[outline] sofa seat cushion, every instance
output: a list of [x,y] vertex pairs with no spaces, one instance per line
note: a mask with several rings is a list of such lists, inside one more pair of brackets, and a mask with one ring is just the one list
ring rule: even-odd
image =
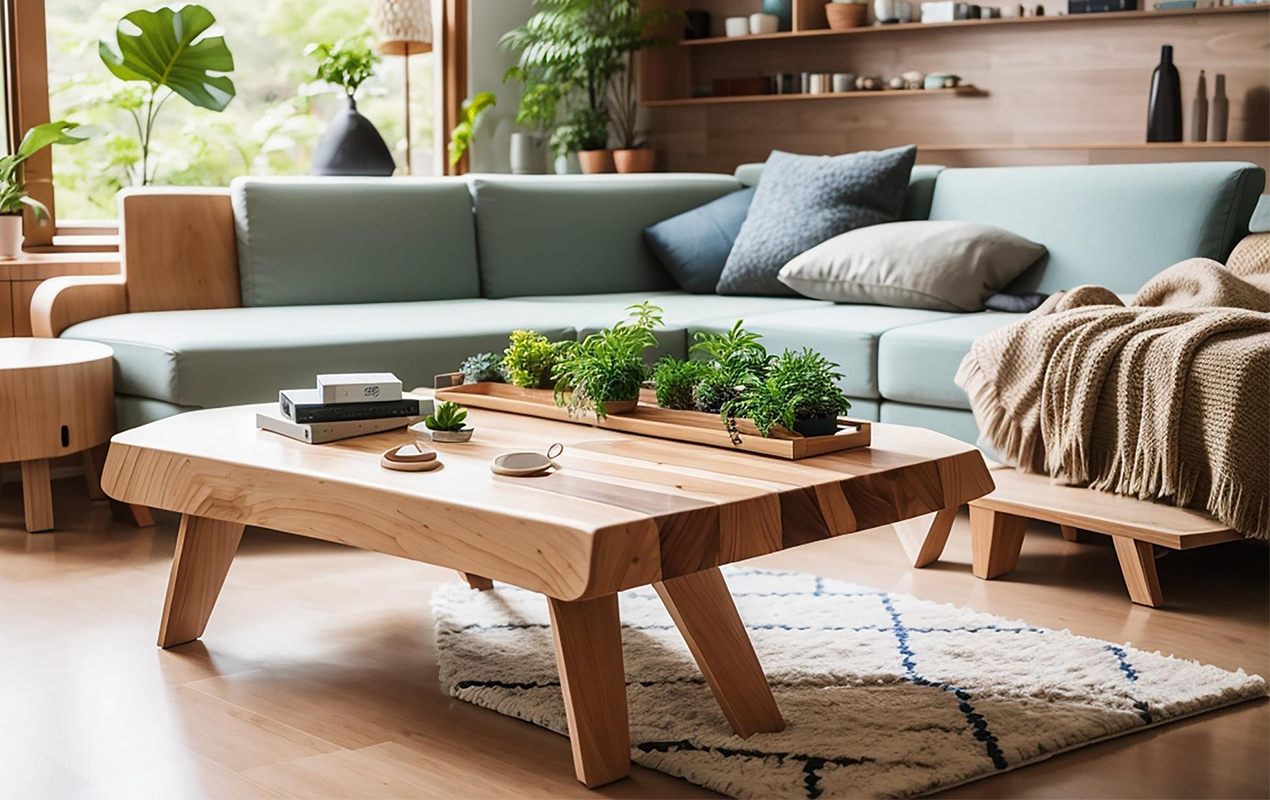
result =
[[536,329],[554,339],[576,337],[573,327],[548,305],[521,304],[476,299],[403,303],[267,307],[138,313],[106,317],[77,324],[63,332],[64,337],[109,343],[115,351],[115,392],[187,407],[211,407],[274,400],[280,389],[311,387],[317,373],[386,371],[396,373],[408,387],[431,385],[435,374],[454,370],[468,354],[505,348],[510,330],[521,327]]
[[[897,328],[958,316],[949,312],[864,305],[837,305],[822,303],[817,305],[746,315],[744,329],[761,335],[769,352],[778,353],[786,349],[797,350],[807,347],[817,350],[838,365],[843,377],[839,385],[848,397],[880,399],[878,380],[878,341],[887,332]],[[694,326],[694,330],[703,330],[719,333],[728,330],[735,321],[736,316],[724,316]]]
[[946,319],[889,330],[881,336],[878,364],[879,385],[882,397],[891,401],[968,410],[970,406],[967,396],[953,381],[962,360],[978,337],[1025,318],[1025,314],[981,312],[980,313],[951,315]]

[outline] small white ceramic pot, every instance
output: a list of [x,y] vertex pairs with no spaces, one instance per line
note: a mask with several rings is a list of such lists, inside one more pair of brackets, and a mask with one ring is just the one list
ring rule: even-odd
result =
[[513,174],[539,175],[547,173],[547,157],[546,138],[540,134],[516,132],[510,136],[510,162]]
[[755,35],[776,33],[779,28],[779,18],[776,14],[756,13],[749,16],[749,33]]
[[0,258],[10,258],[19,255],[22,251],[23,234],[22,230],[23,218],[21,214],[6,215],[0,215]]
[[743,37],[749,35],[749,21],[747,17],[730,17],[725,20],[725,35],[730,38]]
[[834,73],[832,81],[832,89],[834,93],[841,93],[853,91],[855,88],[856,75],[852,73]]
[[470,441],[474,432],[474,428],[470,427],[466,427],[458,431],[428,431],[431,441],[435,443],[462,443]]

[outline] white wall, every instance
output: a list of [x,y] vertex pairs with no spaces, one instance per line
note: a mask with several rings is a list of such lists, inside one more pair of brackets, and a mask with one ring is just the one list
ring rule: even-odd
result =
[[515,131],[514,119],[519,101],[519,84],[503,82],[503,75],[516,61],[515,54],[499,46],[498,41],[503,34],[527,21],[532,13],[532,0],[469,0],[469,33],[468,98],[484,91],[494,92],[497,99],[496,106],[486,111],[479,119],[470,154],[471,172],[510,172],[509,150],[511,133]]

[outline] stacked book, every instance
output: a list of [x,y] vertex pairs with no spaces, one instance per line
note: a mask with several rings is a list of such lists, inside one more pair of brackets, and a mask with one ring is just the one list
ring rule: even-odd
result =
[[279,394],[279,407],[257,413],[257,427],[312,444],[317,444],[404,427],[421,414],[421,400],[403,397],[401,381],[392,373],[318,374],[315,388],[282,390]]

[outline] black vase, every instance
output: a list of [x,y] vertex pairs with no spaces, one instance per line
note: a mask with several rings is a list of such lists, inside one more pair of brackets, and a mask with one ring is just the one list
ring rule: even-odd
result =
[[392,176],[396,167],[390,150],[373,124],[358,112],[355,101],[350,97],[347,107],[336,114],[315,148],[311,169],[312,174],[328,176]]
[[1153,74],[1150,93],[1148,116],[1147,142],[1182,142],[1182,111],[1179,73],[1173,63],[1173,49],[1171,45],[1163,45],[1161,52],[1161,59]]

